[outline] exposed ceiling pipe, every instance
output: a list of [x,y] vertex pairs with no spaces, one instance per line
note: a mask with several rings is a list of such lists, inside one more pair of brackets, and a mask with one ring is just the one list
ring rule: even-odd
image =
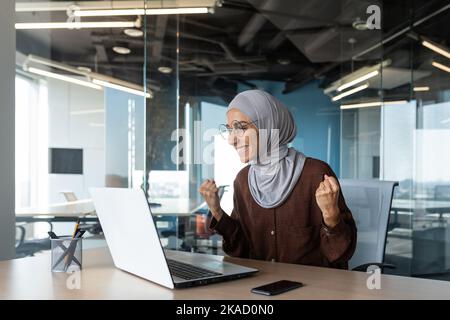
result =
[[206,23],[204,23],[190,19],[185,16],[184,15],[182,22],[183,23],[184,23],[196,26],[201,27],[201,28],[213,31],[220,33],[226,34],[227,33],[225,29],[213,26]]
[[246,45],[251,41],[266,22],[266,20],[264,16],[258,13],[257,13],[252,16],[247,24],[241,32],[238,38],[238,47],[242,47]]
[[340,26],[340,23],[333,21],[313,17],[306,15],[302,15],[283,12],[261,8],[262,9],[256,9],[250,6],[247,6],[242,3],[239,3],[232,1],[227,0],[222,2],[222,7],[226,8],[230,8],[244,11],[248,11],[253,12],[257,11],[262,14],[266,16],[272,16],[270,15],[276,16],[293,19],[304,22],[311,22],[316,23],[325,24],[331,27],[336,26],[334,27]]
[[[297,20],[290,20],[281,31],[270,40],[266,48],[271,51],[274,50],[280,46],[286,39],[287,32],[297,24]],[[313,5],[313,1],[309,1],[311,2],[307,2],[307,4],[303,6],[302,7],[303,12],[307,12],[312,9],[311,8]]]
[[267,50],[271,51],[276,49],[286,40],[288,35],[308,34],[312,33],[321,32],[330,28],[329,26],[320,26],[304,28],[300,28],[290,29],[290,25],[294,25],[293,21],[291,20],[288,24],[285,29],[277,33],[268,43],[266,47]]
[[265,61],[265,57],[236,57],[228,46],[222,42],[203,37],[191,34],[185,33],[185,32],[180,35],[184,38],[185,38],[203,41],[215,44],[221,47],[228,59],[236,63],[242,63],[248,65],[259,67],[261,66],[251,63],[252,62],[261,61]]
[[243,68],[232,70],[224,70],[220,71],[218,70],[214,72],[208,73],[202,73],[195,75],[198,77],[202,77],[218,75],[225,75],[240,74],[259,73],[266,73],[269,69],[265,67],[263,68],[251,68],[253,69],[247,68]]
[[[260,13],[255,13],[250,19],[246,25],[241,32],[238,38],[238,47],[242,47],[248,44],[256,35],[266,22],[266,18]],[[263,9],[273,9],[274,5],[274,0],[265,0],[260,7]]]

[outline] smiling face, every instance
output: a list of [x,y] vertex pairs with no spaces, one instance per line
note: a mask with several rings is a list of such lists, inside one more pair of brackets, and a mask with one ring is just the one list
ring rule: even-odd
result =
[[241,162],[246,163],[251,160],[256,158],[258,147],[258,131],[257,127],[253,124],[251,119],[244,113],[237,109],[233,108],[227,112],[227,126],[230,128],[236,128],[236,124],[237,125],[244,130],[232,130],[228,137],[228,143],[234,147],[238,153],[240,158]]

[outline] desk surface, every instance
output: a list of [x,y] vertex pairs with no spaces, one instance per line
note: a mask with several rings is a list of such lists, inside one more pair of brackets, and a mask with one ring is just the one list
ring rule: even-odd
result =
[[392,208],[395,210],[419,210],[421,209],[425,210],[429,210],[450,209],[450,201],[435,200],[411,199],[394,199],[392,203]]
[[31,207],[15,208],[16,216],[21,217],[44,216],[53,216],[64,217],[71,216],[80,217],[96,213],[91,199],[83,199],[74,201],[55,204],[47,206],[37,207]]
[[[250,260],[230,258],[224,258],[228,261],[260,269],[259,274],[247,278],[186,289],[170,290],[117,269],[113,265],[108,249],[104,247],[84,251],[80,285],[80,289],[68,289],[65,283],[71,280],[69,274],[51,274],[50,269],[50,256],[48,252],[35,257],[0,262],[0,299],[191,299],[247,299],[402,299],[450,299],[450,282],[384,275],[381,276],[381,290],[369,290],[366,286],[368,274],[359,272]],[[250,293],[251,288],[281,279],[300,281],[306,285],[302,288],[272,297],[267,297]],[[214,256],[218,261],[224,257]]]
[[[95,210],[93,202],[91,199],[84,199],[75,201],[34,208],[32,207],[16,208],[16,217],[45,217],[49,216],[60,217],[72,217],[95,216]],[[159,198],[157,199],[152,199],[151,202],[160,203],[162,206],[151,207],[151,210],[154,215],[167,215],[188,216],[202,204],[193,199],[181,198]]]

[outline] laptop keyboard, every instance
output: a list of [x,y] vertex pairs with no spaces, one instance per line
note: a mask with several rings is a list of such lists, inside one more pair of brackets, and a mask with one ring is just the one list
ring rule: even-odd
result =
[[172,275],[187,280],[216,276],[223,275],[220,273],[214,272],[209,270],[194,266],[190,264],[180,262],[175,260],[167,259],[169,269]]

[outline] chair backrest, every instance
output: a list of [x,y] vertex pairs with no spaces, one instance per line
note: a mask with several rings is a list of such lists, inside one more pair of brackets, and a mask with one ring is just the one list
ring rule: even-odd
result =
[[368,180],[360,180],[340,179],[341,189],[347,205],[351,211],[357,227],[357,243],[355,252],[349,263],[349,268],[352,269],[357,266],[368,263],[383,263],[385,250],[388,224],[394,188],[399,183],[392,181]]
[[78,200],[74,192],[70,191],[61,191],[60,193],[64,196],[67,202],[71,202],[76,201]]

